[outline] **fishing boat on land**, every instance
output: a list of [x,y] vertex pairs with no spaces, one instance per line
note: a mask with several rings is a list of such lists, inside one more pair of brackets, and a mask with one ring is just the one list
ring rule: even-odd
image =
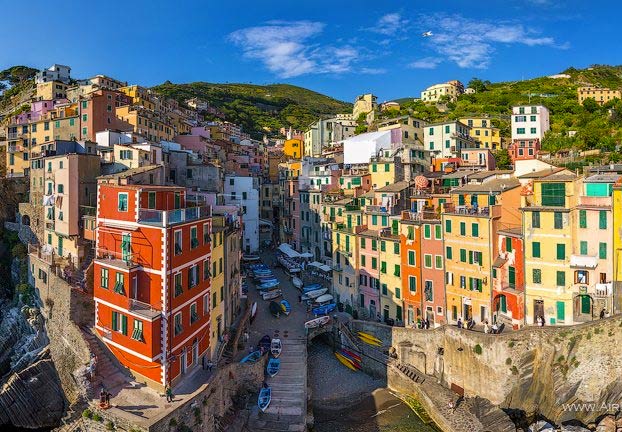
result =
[[262,354],[260,350],[256,350],[258,351],[254,351],[243,358],[240,362],[241,363],[247,363],[251,364],[257,362],[261,356]]
[[267,368],[267,372],[270,377],[274,377],[278,372],[280,368],[280,364],[281,360],[276,358],[271,358],[268,363]]
[[282,296],[282,291],[279,289],[278,289],[271,291],[263,292],[262,295],[263,300],[272,300]]
[[318,283],[314,283],[316,284],[311,284],[303,287],[302,290],[303,294],[305,294],[312,291],[317,290],[322,288],[322,285]]
[[271,401],[271,388],[269,387],[265,387],[260,390],[260,391],[258,399],[258,405],[259,409],[263,412],[267,409]]
[[297,289],[301,289],[303,285],[303,281],[300,278],[296,277],[292,277],[292,283]]
[[271,343],[270,350],[271,353],[274,358],[278,358],[280,356],[282,349],[282,344],[280,339],[278,338],[274,338],[276,339],[272,339]]
[[352,361],[345,357],[341,354],[338,352],[333,353],[340,363],[341,363],[345,366],[354,371],[358,370],[357,369],[352,362]]
[[317,307],[313,309],[312,310],[313,314],[317,316],[322,315],[326,315],[331,312],[336,308],[336,304],[335,303],[332,303]]
[[301,298],[302,301],[312,300],[326,293],[329,290],[326,288],[321,288],[323,289],[313,290],[315,291],[310,291],[302,295]]
[[360,338],[365,338],[369,340],[371,340],[377,343],[381,344],[382,342],[380,339],[368,333],[360,332],[361,331],[357,332],[357,333]]
[[268,290],[272,288],[278,287],[280,283],[279,284],[278,280],[274,280],[272,281],[268,281],[261,284],[258,287],[259,290]]
[[291,311],[291,307],[290,303],[286,300],[284,299],[280,301],[280,304],[282,311],[285,315],[289,315]]
[[252,323],[256,316],[257,310],[257,302],[254,302],[251,308],[250,322]]
[[261,258],[259,256],[255,255],[243,255],[242,257],[242,261],[247,262],[256,262],[260,261]]
[[334,299],[332,295],[328,294],[324,294],[314,299],[313,303],[314,303],[315,308],[316,307],[327,305],[334,302]]
[[330,317],[328,316],[321,316],[323,317],[316,318],[306,322],[304,323],[305,328],[310,329],[320,327],[325,325],[330,321]]

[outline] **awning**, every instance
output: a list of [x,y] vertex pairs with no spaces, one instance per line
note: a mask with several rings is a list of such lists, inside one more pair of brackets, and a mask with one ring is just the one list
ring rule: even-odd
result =
[[597,256],[575,255],[570,255],[570,267],[592,269],[596,268],[598,264],[598,260]]
[[494,260],[493,267],[496,268],[501,268],[507,261],[507,260],[499,256]]
[[313,254],[309,252],[307,252],[300,254],[300,257],[305,258],[312,258],[314,255]]
[[318,268],[321,270],[325,272],[328,272],[332,270],[328,265],[322,265]]
[[316,267],[318,268],[322,266],[323,265],[319,262],[315,261],[308,264],[309,267]]
[[290,258],[294,258],[301,257],[299,253],[292,249],[290,245],[283,243],[279,246],[279,250],[284,254]]

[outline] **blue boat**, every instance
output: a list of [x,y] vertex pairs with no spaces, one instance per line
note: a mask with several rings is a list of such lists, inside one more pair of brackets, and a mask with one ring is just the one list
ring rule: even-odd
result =
[[322,285],[318,283],[314,283],[316,284],[311,284],[303,287],[302,290],[303,293],[305,293],[316,290],[322,288]]
[[255,264],[249,265],[249,268],[253,269],[260,268],[265,268],[269,267],[265,264],[261,263],[257,263]]
[[271,288],[275,288],[279,286],[280,283],[277,281],[268,281],[270,282],[263,283],[260,285],[258,287],[259,290],[270,290]]
[[280,304],[282,309],[285,314],[285,315],[289,315],[291,311],[291,306],[287,300],[284,299],[280,301]]
[[256,280],[271,279],[272,279],[276,278],[274,274],[272,273],[265,273],[267,274],[260,275],[255,277]]
[[331,303],[326,305],[325,305],[315,308],[312,310],[313,314],[317,316],[322,315],[326,315],[331,312],[336,308],[336,303]]
[[245,357],[239,362],[241,363],[254,363],[260,358],[262,354],[260,350],[258,350],[251,353]]
[[271,401],[271,388],[269,387],[265,387],[263,388],[262,388],[259,394],[258,401],[258,405],[259,409],[263,412],[267,409]]
[[278,372],[280,368],[280,359],[275,358],[271,358],[268,363],[267,368],[267,372],[270,377],[274,377]]

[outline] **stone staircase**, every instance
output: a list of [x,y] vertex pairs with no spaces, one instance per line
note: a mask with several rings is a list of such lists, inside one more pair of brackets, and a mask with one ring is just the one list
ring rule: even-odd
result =
[[413,367],[409,365],[398,363],[394,364],[397,368],[399,370],[416,383],[422,384],[425,380],[423,374]]
[[88,400],[98,400],[102,386],[108,390],[125,383],[129,381],[131,377],[127,369],[122,366],[98,336],[94,334],[92,330],[87,328],[82,328],[83,335],[89,347],[91,353],[96,355],[97,361],[95,373],[91,380],[91,384],[87,393]]
[[255,405],[250,416],[249,423],[249,429],[254,431],[295,432],[306,431],[307,401],[307,345],[306,338],[299,339],[282,339],[283,349],[280,356],[281,366],[278,374],[274,377],[265,379],[272,389],[272,398],[269,406],[263,414]]

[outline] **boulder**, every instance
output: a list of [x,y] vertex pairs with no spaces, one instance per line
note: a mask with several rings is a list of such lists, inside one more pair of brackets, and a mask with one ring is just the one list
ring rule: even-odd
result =
[[596,432],[616,432],[616,421],[614,416],[610,415],[608,415],[601,419],[598,424],[596,428]]

